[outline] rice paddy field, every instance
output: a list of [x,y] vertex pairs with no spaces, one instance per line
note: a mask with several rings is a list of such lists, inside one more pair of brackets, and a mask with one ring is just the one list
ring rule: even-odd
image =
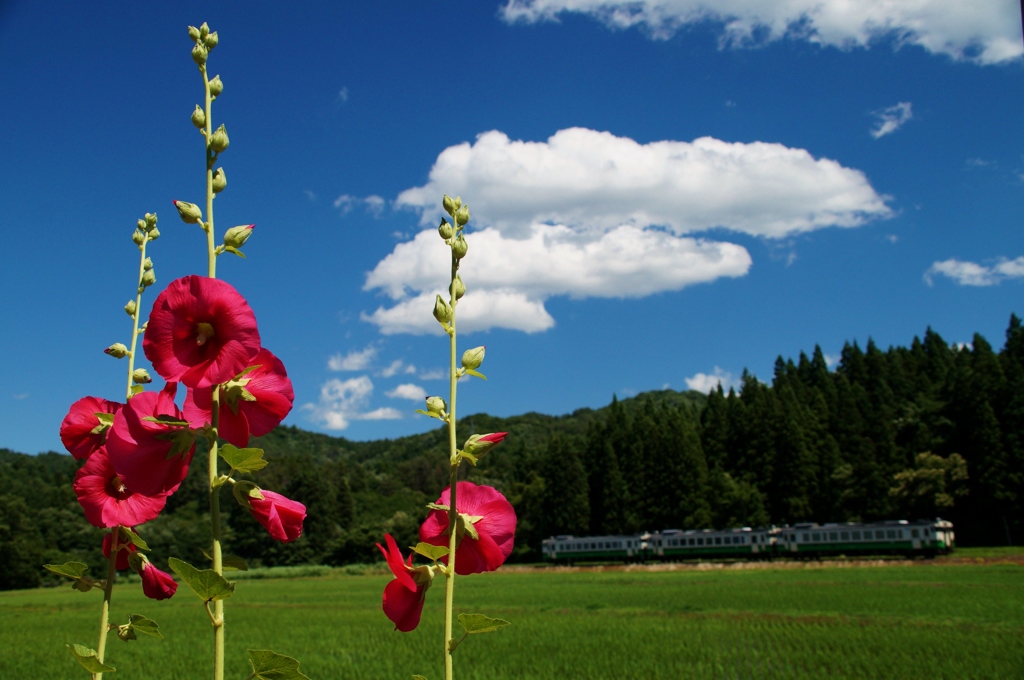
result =
[[[511,568],[491,574],[459,578],[456,589],[457,610],[511,620],[512,626],[468,639],[455,651],[456,675],[459,679],[673,678],[1024,678],[1024,566],[1019,559],[967,554],[952,563],[874,564],[667,565],[661,568],[549,569]],[[421,627],[409,634],[396,633],[380,609],[380,595],[390,576],[321,569],[320,575],[245,579],[227,602],[228,678],[247,678],[246,648],[268,648],[298,658],[310,678],[410,678],[415,672],[434,680],[441,678],[441,584],[429,591]],[[101,595],[59,588],[0,593],[0,678],[88,678],[63,646],[71,641],[95,647]],[[202,603],[183,585],[173,599],[159,603],[145,599],[136,583],[115,588],[113,619],[123,623],[129,613],[140,613],[158,621],[165,638],[122,642],[111,634],[107,658],[119,671],[110,678],[191,679],[210,676],[212,636]]]

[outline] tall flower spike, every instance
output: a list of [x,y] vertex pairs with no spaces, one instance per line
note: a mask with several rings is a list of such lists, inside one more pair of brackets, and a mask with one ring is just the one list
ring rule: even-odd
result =
[[429,567],[412,568],[412,554],[406,563],[396,542],[390,534],[385,534],[387,549],[376,543],[384,556],[388,565],[395,577],[385,588],[383,595],[383,610],[387,616],[395,625],[395,629],[404,632],[409,632],[415,629],[419,624],[425,599],[426,590],[430,587],[433,575]]
[[220,280],[197,276],[188,276],[171,282],[155,301],[143,342],[144,352],[156,371],[168,382],[179,381],[192,388],[207,387],[229,381],[244,369],[260,350],[260,338],[254,314],[245,299],[229,284]]
[[[517,520],[513,507],[501,493],[489,486],[479,486],[469,481],[461,481],[457,483],[456,506],[459,518],[455,559],[455,572],[460,575],[493,571],[503,564],[512,551]],[[432,510],[420,528],[419,535],[421,541],[434,545],[447,546],[449,541],[449,522],[447,510]],[[436,504],[442,506],[450,504],[450,486],[441,495]],[[441,558],[446,564],[448,558]]]

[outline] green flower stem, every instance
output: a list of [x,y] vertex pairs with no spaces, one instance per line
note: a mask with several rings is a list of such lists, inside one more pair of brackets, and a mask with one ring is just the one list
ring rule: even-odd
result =
[[[116,562],[118,550],[119,527],[115,526],[111,530],[112,537],[110,554],[108,564],[107,577],[104,590],[104,597],[101,610],[101,618],[99,636],[97,647],[97,659],[103,663],[107,638],[109,630],[109,610],[113,586],[116,575]],[[92,675],[94,680],[101,680],[103,673],[96,673]]]
[[[209,497],[211,520],[213,570],[219,575],[223,576],[222,534],[219,502],[218,469],[218,439],[220,396],[219,386],[212,387],[212,434],[210,439],[208,469],[209,480]],[[203,226],[207,237],[208,263],[208,277],[216,278],[216,255],[214,243],[213,190],[213,166],[217,156],[211,147],[212,129],[212,98],[207,70],[205,64],[199,67],[204,83],[206,124],[205,129],[206,157],[206,220]],[[214,637],[214,680],[224,680],[225,634],[224,601],[216,600],[212,618]]]
[[142,244],[140,246],[140,259],[135,312],[133,315],[133,329],[129,355],[126,395],[126,401],[132,397],[133,376],[135,365],[135,360],[137,345],[137,341],[140,334],[139,327],[139,319],[141,315],[141,299],[145,287],[142,284],[142,279],[145,271],[146,248],[149,238],[148,230],[144,235]]
[[450,491],[448,521],[450,534],[449,539],[448,565],[444,573],[446,578],[445,587],[444,655],[445,667],[445,680],[453,680],[452,643],[453,639],[452,630],[453,606],[457,536],[457,512],[456,498],[457,476],[459,464],[456,435],[456,395],[458,376],[456,364],[457,348],[456,339],[456,308],[458,301],[456,296],[454,283],[459,263],[457,258],[452,254],[452,282],[449,288],[451,312],[450,327],[450,385],[448,422],[449,428],[450,463]]

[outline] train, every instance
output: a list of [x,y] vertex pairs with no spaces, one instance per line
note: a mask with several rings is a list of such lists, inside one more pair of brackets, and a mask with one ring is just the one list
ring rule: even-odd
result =
[[933,520],[897,520],[868,523],[804,523],[775,527],[684,530],[672,529],[628,535],[586,536],[558,535],[542,540],[542,558],[545,562],[569,564],[592,561],[617,561],[632,562],[715,559],[818,558],[830,556],[883,555],[923,556],[930,557],[951,552],[956,544],[952,522],[937,518]]

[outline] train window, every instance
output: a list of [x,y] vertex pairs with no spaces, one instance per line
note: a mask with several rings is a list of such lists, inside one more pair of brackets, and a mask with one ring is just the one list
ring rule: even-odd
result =
[[812,535],[813,541],[817,542],[820,541],[820,534],[818,533],[813,533]]
[[887,538],[892,539],[896,537],[896,534],[895,530],[887,530]]
[[715,537],[714,541],[715,543],[715,545],[721,545],[722,541],[721,537]]
[[694,546],[695,544],[695,540],[694,538],[690,538],[688,541],[688,543],[690,546]]
[[697,545],[701,546],[704,545],[704,539],[702,538],[698,538],[697,541]]
[[841,539],[844,540],[849,540],[849,532],[841,532]]
[[806,533],[804,533],[802,538],[803,542],[808,542],[810,539],[810,534]]
[[919,530],[917,529],[912,529],[911,532],[911,537],[914,538],[919,538]]
[[861,536],[859,531],[855,531],[853,532],[852,533],[852,539],[855,540],[860,540]]

